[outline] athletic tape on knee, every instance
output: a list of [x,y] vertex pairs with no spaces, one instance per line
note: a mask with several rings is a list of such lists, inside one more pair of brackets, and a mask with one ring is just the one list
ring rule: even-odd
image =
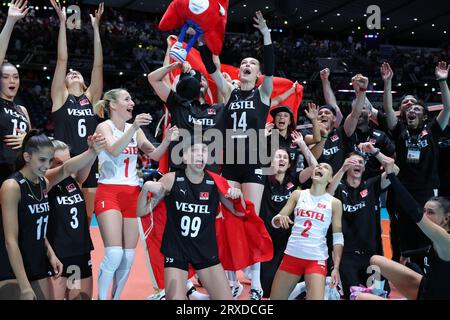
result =
[[340,245],[344,246],[344,237],[342,232],[336,232],[338,233],[333,233],[333,245]]

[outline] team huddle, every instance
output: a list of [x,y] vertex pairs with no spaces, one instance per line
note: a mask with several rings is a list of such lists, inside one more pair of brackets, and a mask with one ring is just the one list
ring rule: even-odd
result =
[[[311,102],[298,112],[305,124],[298,130],[293,107],[280,103],[294,92],[296,85],[274,98],[275,51],[268,26],[259,10],[253,20],[263,39],[263,62],[251,57],[243,59],[238,69],[237,79],[222,71],[219,58],[213,54],[202,36],[195,36],[196,46],[207,74],[202,74],[187,62],[171,61],[170,55],[180,49],[175,36],[170,36],[164,65],[147,75],[150,86],[165,105],[167,116],[163,139],[157,146],[151,143],[142,129],[154,120],[148,113],[133,115],[134,103],[131,93],[121,87],[103,93],[103,58],[100,28],[103,4],[90,16],[94,37],[94,58],[89,87],[79,71],[68,70],[67,19],[66,9],[55,0],[50,0],[60,22],[56,65],[51,87],[52,118],[55,125],[54,136],[50,137],[33,128],[26,107],[14,103],[20,83],[17,67],[4,60],[14,25],[28,14],[27,0],[12,0],[6,22],[0,34],[0,128],[3,139],[0,145],[0,299],[82,299],[93,299],[92,243],[89,231],[91,216],[95,212],[104,246],[104,256],[98,271],[98,300],[120,299],[132,268],[139,237],[139,219],[148,217],[157,225],[150,232],[159,241],[155,255],[162,257],[151,265],[162,272],[154,299],[234,300],[244,291],[236,273],[242,269],[251,282],[249,300],[326,299],[384,299],[389,297],[391,284],[407,299],[450,299],[450,200],[439,195],[439,139],[449,134],[450,92],[447,82],[450,66],[440,61],[433,71],[442,93],[443,109],[433,118],[425,105],[413,95],[406,95],[401,103],[399,116],[394,111],[391,85],[394,72],[387,62],[379,69],[384,83],[383,110],[374,109],[366,95],[370,79],[358,73],[351,80],[355,93],[351,113],[344,118],[331,88],[329,68],[319,71],[326,103],[320,107]],[[391,226],[392,260],[383,256],[380,199],[386,195]],[[138,174],[138,161],[141,155],[160,162],[160,176],[144,182]],[[195,275],[208,294],[197,292],[189,279]],[[371,280],[366,270],[375,267],[380,273]],[[216,97],[210,98],[209,78],[214,84]],[[168,173],[161,169],[164,157],[168,157]]]

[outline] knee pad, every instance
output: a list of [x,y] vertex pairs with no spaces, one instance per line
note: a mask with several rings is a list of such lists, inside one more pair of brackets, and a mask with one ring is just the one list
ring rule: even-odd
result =
[[131,269],[132,264],[133,264],[135,253],[135,249],[124,249],[123,251],[123,255],[122,260],[120,264],[119,269]]
[[105,250],[105,254],[101,267],[103,270],[108,271],[113,273],[117,270],[121,263],[123,256],[123,251],[122,247],[115,246],[113,247],[106,247]]

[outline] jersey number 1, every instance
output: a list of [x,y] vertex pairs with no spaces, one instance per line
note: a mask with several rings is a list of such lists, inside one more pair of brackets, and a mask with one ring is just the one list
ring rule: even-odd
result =
[[130,160],[130,158],[126,158],[124,161],[125,165],[125,177],[128,178],[128,172]]

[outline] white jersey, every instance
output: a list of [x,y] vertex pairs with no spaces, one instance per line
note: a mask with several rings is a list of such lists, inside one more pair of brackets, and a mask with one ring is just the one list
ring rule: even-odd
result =
[[[125,185],[134,186],[140,185],[136,168],[138,156],[137,134],[135,133],[127,147],[122,152],[119,156],[115,157],[105,150],[101,152],[98,157],[99,161],[99,169],[100,175],[98,183],[105,184]],[[122,137],[123,135],[132,125],[128,123],[125,124],[125,131],[123,132],[118,129],[110,119],[105,122],[111,127],[113,136],[116,140]]]
[[294,225],[285,251],[286,254],[297,258],[308,260],[317,260],[322,261],[328,259],[328,249],[326,239],[327,233],[332,220],[332,201],[333,197],[327,193],[320,196],[312,196],[309,189],[300,192],[301,193],[294,211],[295,217]]

